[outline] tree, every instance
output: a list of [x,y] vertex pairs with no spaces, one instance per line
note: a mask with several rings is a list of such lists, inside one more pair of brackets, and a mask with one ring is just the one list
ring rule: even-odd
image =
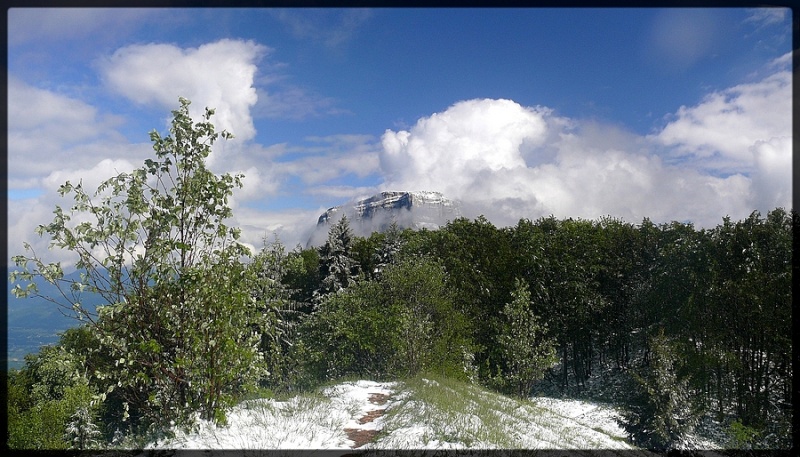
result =
[[322,287],[320,293],[336,292],[349,286],[356,274],[356,263],[351,254],[353,237],[347,217],[343,216],[340,221],[331,227],[326,243],[320,249],[320,271],[322,279]]
[[100,443],[101,433],[97,425],[93,422],[91,413],[88,407],[83,406],[78,408],[76,412],[71,416],[70,421],[66,429],[65,438],[71,442],[73,449],[92,449],[97,447]]
[[[215,112],[207,107],[201,121],[195,124],[189,114],[190,101],[180,98],[180,108],[174,111],[169,135],[163,138],[156,130],[150,133],[156,159],[146,159],[142,167],[104,181],[92,195],[79,184],[66,183],[58,190],[62,196],[73,195],[75,205],[67,212],[57,205],[53,222],[37,227],[37,234],[50,236],[51,246],[78,254],[76,267],[81,273],[79,281],[67,281],[60,263],[46,263],[26,244],[31,256],[14,256],[14,261],[22,270],[11,273],[11,281],[29,282],[24,288],[18,283],[14,290],[17,296],[40,296],[32,279],[38,276],[59,287],[61,297],[44,297],[73,313],[96,332],[102,350],[112,358],[107,370],[94,373],[102,388],[101,399],[116,390],[124,400],[124,419],[130,414],[144,425],[186,420],[192,412],[199,411],[203,418],[221,420],[222,407],[237,393],[246,389],[265,371],[258,348],[262,332],[272,331],[263,321],[250,291],[253,280],[239,260],[250,252],[239,240],[239,230],[224,223],[233,214],[227,202],[235,187],[241,187],[242,175],[215,175],[206,168],[205,161],[218,137],[233,138],[228,132],[216,133],[210,119]],[[81,292],[99,293],[107,303],[95,314],[81,304]]]
[[93,425],[97,415],[97,407],[91,401],[94,393],[83,371],[82,361],[80,357],[65,350],[64,346],[42,346],[38,354],[30,354],[25,357],[26,365],[20,370],[12,370],[7,378],[8,394],[8,429],[7,446],[13,449],[66,449],[77,444],[89,445],[88,440],[81,443],[72,443],[72,437],[66,435],[76,413],[81,412],[82,424],[85,431],[94,430],[91,434],[95,438],[97,428]]
[[440,262],[424,257],[409,257],[385,269],[380,281],[383,287],[383,312],[397,316],[397,332],[399,343],[396,355],[397,360],[396,373],[407,377],[423,371],[436,371],[444,375],[464,378],[471,374],[466,364],[472,360],[474,348],[471,338],[471,329],[467,317],[456,308],[451,291],[447,287],[447,274]]
[[649,449],[661,451],[677,447],[686,433],[690,432],[696,423],[697,417],[692,407],[687,380],[679,377],[678,356],[673,343],[661,332],[649,340],[650,361],[649,366],[637,373],[631,373],[629,405],[623,416],[625,421],[622,425],[636,444]]
[[251,292],[253,298],[266,323],[274,331],[262,333],[261,351],[270,368],[269,379],[264,379],[275,385],[288,383],[291,369],[287,364],[289,350],[296,338],[296,328],[301,317],[301,304],[292,298],[297,292],[287,282],[287,277],[300,274],[304,269],[303,258],[298,255],[288,255],[284,246],[276,236],[274,242],[268,243],[264,238],[262,250],[253,258],[248,267],[255,280]]
[[543,377],[545,371],[553,366],[557,360],[554,339],[546,337],[547,327],[533,312],[530,308],[531,296],[526,283],[518,279],[515,283],[515,289],[511,292],[512,301],[505,305],[503,312],[505,322],[498,336],[498,342],[503,354],[506,367],[502,382],[513,392],[521,397],[529,395],[532,387],[535,382]]
[[376,376],[409,376],[427,370],[462,378],[470,376],[466,362],[470,359],[473,350],[466,317],[454,309],[453,302],[446,288],[446,274],[439,264],[430,259],[418,258],[405,260],[386,268],[380,279],[359,281],[347,288],[325,295],[316,311],[302,324],[301,341],[307,352],[307,367],[318,379],[334,379],[343,375]]

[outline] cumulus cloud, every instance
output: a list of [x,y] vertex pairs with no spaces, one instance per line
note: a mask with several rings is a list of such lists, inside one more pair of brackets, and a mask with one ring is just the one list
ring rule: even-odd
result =
[[748,169],[753,163],[752,148],[756,142],[791,135],[792,76],[790,71],[779,71],[757,82],[740,85],[708,95],[702,102],[694,106],[682,106],[675,115],[673,120],[654,136],[654,140],[672,148],[673,154],[698,161],[700,165],[721,171]]
[[723,216],[744,217],[754,209],[766,211],[776,206],[790,206],[791,118],[789,75],[780,71],[756,83],[742,85],[711,95],[694,107],[682,107],[671,122],[653,135],[641,136],[615,126],[583,120],[566,119],[543,107],[525,107],[508,100],[471,100],[457,103],[444,111],[419,120],[410,130],[386,131],[382,139],[381,170],[384,176],[383,190],[435,190],[462,201],[465,216],[483,214],[498,225],[514,224],[518,219],[545,216],[595,218],[608,215],[639,223],[646,216],[656,221],[689,220],[700,226],[716,226]]
[[536,108],[525,108],[510,100],[484,100],[460,101],[445,111],[419,120],[410,131],[397,131],[387,130],[382,137],[383,150],[380,157],[381,166],[387,176],[386,187],[411,190],[432,190],[439,191],[453,198],[462,198],[482,172],[496,172],[504,169],[525,168],[525,160],[522,154],[522,144],[537,145],[545,138],[547,111]]
[[752,147],[756,171],[753,175],[753,208],[765,211],[778,206],[789,207],[792,200],[792,137],[783,136],[781,137],[774,137],[768,140],[759,140]]
[[226,129],[243,141],[252,139],[256,133],[250,110],[257,102],[257,93],[254,84],[259,59],[270,50],[266,47],[251,41],[223,39],[219,41],[185,49],[169,44],[150,44],[126,46],[98,63],[106,86],[135,102],[142,104],[155,104],[160,107],[175,109],[179,95],[193,101],[191,112],[194,118],[203,113],[205,106],[217,109],[214,120],[219,130]]

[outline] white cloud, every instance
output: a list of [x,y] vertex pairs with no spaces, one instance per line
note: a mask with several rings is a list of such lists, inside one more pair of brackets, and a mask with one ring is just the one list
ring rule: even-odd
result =
[[[67,213],[74,203],[69,194],[62,198],[57,192],[58,188],[69,180],[74,185],[81,184],[85,192],[92,196],[102,181],[124,172],[131,172],[135,167],[126,159],[102,159],[89,168],[68,168],[58,167],[46,176],[37,180],[38,186],[43,188],[44,192],[35,198],[8,201],[9,208],[7,249],[10,255],[23,254],[23,242],[29,243],[38,255],[47,262],[60,261],[65,269],[70,269],[76,260],[76,256],[68,251],[56,249],[49,251],[50,240],[47,236],[41,237],[35,234],[36,227],[41,224],[47,225],[52,219],[54,207],[59,206]],[[80,213],[73,216],[72,224],[90,220],[88,215]]]
[[764,7],[760,8],[753,8],[748,11],[749,12],[748,16],[745,20],[745,23],[754,23],[760,28],[775,24],[778,24],[783,22],[787,15],[791,11],[789,8],[779,7]]
[[364,178],[379,171],[378,146],[374,144],[372,135],[333,135],[325,137],[310,137],[306,139],[311,145],[293,148],[289,151],[297,155],[293,160],[276,162],[272,164],[281,176],[296,176],[308,185],[317,185],[324,184],[332,180],[343,178],[349,175]]
[[348,112],[336,107],[336,100],[330,97],[325,97],[303,88],[282,83],[278,89],[273,91],[260,91],[259,100],[254,109],[255,115],[273,119],[280,118],[287,118],[296,120],[327,115],[336,115]]
[[757,171],[753,175],[753,206],[764,213],[769,210],[778,206],[787,208],[791,207],[792,197],[792,137],[784,136],[756,142],[753,148],[755,167]]
[[698,61],[713,53],[721,39],[720,30],[720,23],[722,19],[713,9],[695,8],[672,8],[658,11],[654,21],[651,25],[650,34],[642,41],[645,57],[655,66],[663,70],[674,72],[682,72]]
[[[88,144],[102,144],[107,147],[121,139],[115,128],[122,124],[122,118],[101,113],[94,107],[79,100],[29,85],[11,76],[8,81],[8,151],[9,178],[23,180],[42,175],[42,170],[60,169],[66,161],[74,166],[90,166],[97,161],[92,155],[75,149],[81,148]],[[108,147],[105,155],[116,153],[113,147]]]
[[103,181],[123,173],[129,173],[136,167],[127,160],[102,159],[89,169],[58,169],[50,173],[47,177],[43,179],[43,183],[47,189],[56,189],[67,181],[76,184],[82,181],[83,187],[87,192],[92,193],[96,190]]
[[545,136],[547,111],[536,108],[525,108],[510,100],[485,100],[460,101],[445,111],[419,120],[410,131],[386,131],[382,138],[381,166],[387,177],[386,188],[410,190],[425,190],[440,191],[452,198],[463,198],[481,172],[525,167],[525,160],[522,153],[522,144],[535,145],[541,143]]
[[63,42],[70,39],[90,36],[95,37],[99,42],[121,35],[126,31],[141,25],[143,20],[160,18],[164,17],[163,10],[157,10],[141,8],[10,8],[8,14],[8,37],[10,45],[17,45],[33,41],[56,41]]
[[256,63],[270,49],[251,41],[225,39],[193,48],[183,49],[170,44],[156,44],[134,45],[121,48],[111,56],[98,63],[107,86],[135,102],[143,104],[155,104],[161,107],[174,109],[177,105],[179,95],[192,101],[192,114],[196,119],[207,106],[216,110],[214,121],[219,130],[225,129],[233,133],[241,141],[252,139],[256,133],[250,110],[258,102],[254,81],[258,69]]
[[301,39],[309,39],[313,41],[320,42],[331,48],[339,46],[347,42],[356,34],[358,30],[372,15],[371,9],[329,9],[307,8],[305,9],[270,9],[269,12],[277,19],[286,26],[295,37]]
[[739,85],[726,90],[709,94],[700,104],[690,107],[682,106],[675,115],[675,119],[668,123],[661,131],[654,135],[654,139],[662,144],[673,148],[674,153],[697,161],[703,166],[725,172],[732,170],[748,170],[754,164],[752,148],[757,142],[791,135],[791,106],[792,100],[791,71],[779,71],[757,82]]
[[472,100],[458,103],[444,111],[421,119],[409,131],[385,132],[380,167],[385,179],[381,188],[389,190],[435,190],[462,201],[467,217],[483,214],[498,225],[514,224],[518,219],[544,216],[596,218],[607,214],[637,223],[646,217],[658,222],[689,220],[700,226],[715,226],[725,214],[735,218],[745,217],[754,209],[766,211],[776,206],[790,206],[791,116],[789,74],[780,71],[756,83],[740,85],[723,92],[712,94],[695,107],[682,107],[665,129],[645,137],[602,123],[562,118],[545,108],[527,108],[507,100]]
[[262,211],[251,208],[241,207],[236,210],[232,225],[239,227],[242,231],[241,241],[252,247],[259,250],[266,235],[268,243],[273,240],[273,235],[276,234],[284,245],[290,250],[298,244],[304,247],[316,225],[317,219],[321,213],[326,209],[322,207],[311,209],[291,209],[279,211]]

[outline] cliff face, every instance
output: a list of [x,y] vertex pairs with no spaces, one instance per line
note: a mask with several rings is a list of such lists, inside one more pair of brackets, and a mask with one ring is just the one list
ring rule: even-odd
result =
[[422,229],[420,228],[436,229],[450,221],[461,216],[460,209],[458,203],[448,199],[438,192],[418,191],[420,192],[384,192],[365,199],[353,201],[346,204],[330,208],[319,217],[316,229],[312,234],[308,244],[313,246],[320,245],[325,242],[330,225],[334,224],[345,214],[350,221],[350,227],[357,236],[367,236],[376,231],[382,231],[386,229],[395,221],[400,228]]

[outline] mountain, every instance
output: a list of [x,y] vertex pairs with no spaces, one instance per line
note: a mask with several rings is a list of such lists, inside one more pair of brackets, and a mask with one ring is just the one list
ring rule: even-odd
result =
[[319,216],[317,225],[308,242],[308,246],[318,246],[325,242],[330,226],[340,220],[343,214],[347,216],[354,234],[361,236],[368,236],[373,232],[386,230],[394,221],[401,228],[423,229],[436,229],[461,216],[460,206],[458,202],[448,199],[438,192],[424,191],[382,192],[368,198],[351,201],[343,205],[332,207]]
[[[72,327],[79,325],[79,321],[69,315],[68,311],[64,310],[54,303],[38,297],[16,298],[9,287],[7,291],[7,350],[5,363],[8,368],[22,368],[25,354],[36,353],[42,345],[52,345],[58,343],[60,333]],[[42,295],[51,297],[65,303],[57,287],[37,277],[34,281]],[[97,306],[106,304],[101,295],[85,292],[81,297],[82,304],[89,310],[93,312]],[[64,279],[69,282],[80,280],[80,272],[76,271],[65,275]]]

